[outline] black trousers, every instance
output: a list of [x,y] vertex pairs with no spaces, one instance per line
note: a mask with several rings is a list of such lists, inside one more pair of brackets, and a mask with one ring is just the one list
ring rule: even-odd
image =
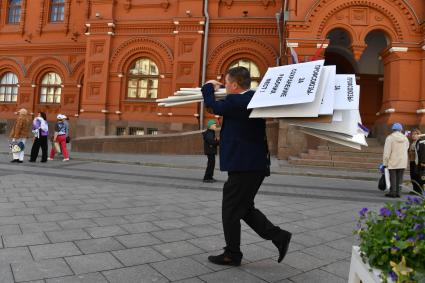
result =
[[226,244],[225,253],[229,254],[232,258],[242,258],[242,254],[240,250],[241,227],[240,220],[244,220],[261,238],[268,240],[277,240],[281,233],[281,229],[271,223],[261,211],[254,207],[254,199],[265,177],[264,172],[254,172],[229,172],[228,179],[225,183],[223,189],[222,216],[223,227]]
[[46,136],[40,136],[39,138],[35,138],[34,141],[31,151],[31,155],[30,160],[35,162],[38,156],[40,147],[41,147],[42,151],[42,156],[41,160],[42,162],[46,162],[47,161],[48,149],[48,137]]
[[413,189],[415,192],[422,193],[421,186],[422,182],[420,174],[421,173],[418,167],[415,162],[416,161],[410,161],[410,175]]
[[390,193],[399,195],[400,193],[401,187],[400,187],[403,181],[403,179],[404,169],[389,169],[390,179]]
[[206,172],[205,170],[204,180],[209,180],[213,179],[214,170],[215,166],[215,154],[208,154],[207,157],[208,158]]

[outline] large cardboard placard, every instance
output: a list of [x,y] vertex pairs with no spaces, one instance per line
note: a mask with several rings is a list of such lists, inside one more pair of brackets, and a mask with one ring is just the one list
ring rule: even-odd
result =
[[356,80],[355,75],[343,75],[337,74],[335,77],[335,97],[334,110],[352,110],[359,109],[359,105],[360,87],[356,85]]
[[248,109],[296,104],[309,103],[314,101],[324,65],[324,60],[310,62],[269,68],[264,76],[248,106]]
[[[324,65],[318,84],[317,91],[314,101],[310,103],[306,103],[286,105],[272,107],[254,108],[250,114],[250,118],[284,118],[291,117],[295,118],[300,117],[318,117],[320,109],[324,103],[331,104],[330,108],[333,108],[333,101],[328,98],[325,100],[324,98],[326,90],[329,88],[329,80],[334,72],[335,70]],[[333,80],[330,84],[333,85]]]

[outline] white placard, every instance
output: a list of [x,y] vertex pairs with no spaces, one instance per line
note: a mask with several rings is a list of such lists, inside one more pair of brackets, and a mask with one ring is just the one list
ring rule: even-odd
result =
[[[280,106],[259,108],[254,108],[250,114],[250,118],[285,118],[312,117],[318,117],[320,109],[323,104],[325,92],[328,87],[328,80],[330,79],[330,75],[336,71],[332,68],[328,68],[328,66],[324,66],[318,85],[317,94],[316,92],[315,100],[311,103],[306,103]],[[329,99],[325,102],[331,104],[331,107],[333,107],[333,100],[330,102]],[[332,110],[330,114],[332,114]]]
[[360,115],[358,110],[347,110],[342,112],[342,121],[338,122],[339,121],[332,121],[332,123],[305,122],[301,123],[297,122],[291,122],[291,124],[298,126],[325,131],[334,132],[340,133],[348,135],[353,136],[359,133],[358,123],[361,123]]
[[355,75],[343,75],[337,74],[335,78],[335,99],[334,110],[352,110],[359,109],[359,105],[360,87],[356,87],[356,80]]
[[361,150],[361,145],[357,143],[348,141],[333,137],[330,136],[325,132],[318,131],[306,129],[301,129],[301,132],[303,132],[306,134],[314,136],[318,138],[326,140],[339,144],[349,147],[359,150]]
[[319,60],[305,63],[269,68],[257,89],[247,108],[249,109],[256,108],[278,106],[314,102],[323,68],[324,60]]
[[342,120],[342,112],[344,111],[340,110],[335,110],[333,114],[332,121],[337,122],[341,122]]
[[326,81],[326,85],[322,101],[319,112],[319,115],[332,115],[334,111],[335,90],[335,86],[336,66],[331,65],[333,66],[324,66],[324,70],[325,70],[328,77]]

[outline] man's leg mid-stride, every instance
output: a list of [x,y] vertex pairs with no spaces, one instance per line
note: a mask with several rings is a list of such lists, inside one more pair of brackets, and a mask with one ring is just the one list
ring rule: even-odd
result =
[[265,177],[262,172],[229,172],[229,177],[223,189],[222,217],[224,234],[226,243],[225,251],[222,255],[214,256],[210,256],[209,259],[213,263],[225,265],[240,265],[243,254],[240,250],[241,229],[240,220],[243,219],[258,235],[267,240],[272,240],[279,250],[279,263],[283,258],[287,251],[291,235],[290,233],[279,228],[271,223],[261,211],[255,208],[254,203],[254,199]]

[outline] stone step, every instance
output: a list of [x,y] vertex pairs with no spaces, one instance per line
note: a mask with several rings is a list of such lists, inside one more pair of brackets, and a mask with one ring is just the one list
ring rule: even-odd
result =
[[322,154],[302,153],[300,155],[300,159],[306,159],[323,160],[342,161],[353,162],[357,162],[364,163],[362,162],[380,164],[382,161],[382,156],[380,155],[376,157],[370,156],[360,156],[334,155],[330,154],[326,155]]
[[333,152],[353,152],[362,153],[360,152],[367,153],[383,153],[383,147],[362,147],[362,149],[360,150],[343,146],[335,146],[331,145],[327,146],[323,145],[322,146],[318,146],[317,150],[327,150]]
[[362,157],[381,158],[382,158],[382,153],[360,152],[347,152],[339,151],[331,152],[327,150],[323,150],[311,149],[308,152],[308,154],[316,155],[325,157],[328,156],[345,156]]
[[379,169],[377,169],[379,164],[375,163],[371,163],[363,162],[364,163],[356,162],[337,161],[329,160],[306,159],[303,159],[295,157],[290,157],[288,161],[289,161],[290,164],[295,165],[311,166],[334,167],[340,167],[348,169],[364,169],[371,170],[371,169],[376,171]]

